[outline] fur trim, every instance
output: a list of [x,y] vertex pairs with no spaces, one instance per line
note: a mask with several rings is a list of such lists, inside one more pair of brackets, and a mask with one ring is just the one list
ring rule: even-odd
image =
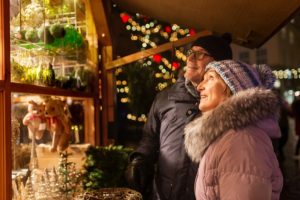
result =
[[236,130],[257,122],[260,120],[270,117],[278,117],[279,111],[279,101],[275,94],[270,90],[259,88],[252,88],[237,93],[213,110],[203,113],[203,115],[197,118],[187,125],[185,129],[185,147],[189,156],[190,156],[193,161],[199,162],[205,151],[209,145],[224,133],[231,129]]

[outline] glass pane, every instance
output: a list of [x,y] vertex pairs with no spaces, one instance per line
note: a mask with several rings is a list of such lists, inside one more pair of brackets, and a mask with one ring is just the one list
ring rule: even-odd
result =
[[77,91],[86,91],[91,92],[93,83],[93,77],[95,65],[88,50],[90,48],[89,41],[93,41],[95,35],[88,35],[90,27],[87,26],[86,13],[84,1],[78,0],[60,0],[56,1],[48,0],[43,1],[41,0],[22,1],[21,5],[18,0],[13,0],[11,7],[12,12],[10,25],[11,39],[11,78],[13,82],[16,82],[69,89]]
[[[12,123],[12,155],[13,159],[12,168],[14,198],[17,199],[18,195],[22,194],[22,187],[28,183],[32,184],[32,192],[36,195],[41,195],[38,188],[43,184],[45,185],[45,170],[49,172],[49,176],[54,173],[53,170],[58,172],[60,166],[61,160],[60,152],[65,152],[69,153],[68,162],[75,163],[74,168],[78,170],[82,167],[86,150],[89,145],[84,143],[87,136],[87,132],[93,132],[94,123],[86,121],[91,117],[86,115],[94,115],[89,103],[90,99],[84,99],[47,96],[13,93],[12,96]],[[28,176],[32,179],[28,182]]]

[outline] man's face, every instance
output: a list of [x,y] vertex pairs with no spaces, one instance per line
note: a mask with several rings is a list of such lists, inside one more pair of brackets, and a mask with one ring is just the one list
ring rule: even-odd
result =
[[186,79],[190,80],[192,82],[196,85],[200,83],[202,81],[205,70],[205,66],[210,62],[214,60],[202,47],[198,46],[193,46],[191,50],[189,55],[187,57],[187,63],[186,70],[184,75]]

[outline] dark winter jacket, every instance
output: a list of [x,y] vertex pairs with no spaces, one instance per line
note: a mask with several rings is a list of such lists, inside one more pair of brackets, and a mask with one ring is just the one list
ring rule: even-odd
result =
[[198,107],[199,99],[191,95],[187,90],[185,86],[185,79],[181,76],[173,86],[159,93],[156,97],[149,112],[148,119],[144,127],[144,134],[140,144],[136,151],[144,155],[151,163],[156,164],[156,169],[154,181],[155,194],[160,196],[153,199],[169,200],[191,200],[195,199],[194,194],[194,182],[197,171],[198,165],[190,160],[185,151],[184,144],[183,132],[185,125],[193,119],[199,112]]

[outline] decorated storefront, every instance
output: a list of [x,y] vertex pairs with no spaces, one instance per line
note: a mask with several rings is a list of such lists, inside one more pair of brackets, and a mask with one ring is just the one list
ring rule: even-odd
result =
[[[230,32],[235,43],[250,48],[255,48],[261,45],[277,31],[299,9],[299,1],[292,1],[288,6],[282,1],[277,2],[267,1],[257,9],[255,2],[246,5],[233,0],[226,4],[215,1],[187,1],[185,6],[178,0],[167,2],[156,0],[151,4],[134,0],[121,1],[69,0],[0,0],[0,150],[0,199],[66,199],[80,198],[91,189],[98,188],[120,187],[122,178],[115,180],[103,178],[99,169],[105,162],[112,173],[110,176],[121,177],[120,171],[112,171],[113,167],[125,168],[124,164],[131,149],[110,146],[109,128],[116,120],[116,88],[124,83],[115,81],[115,77],[122,66],[147,57],[158,63],[162,62],[173,71],[180,66],[179,62],[166,62],[160,53],[168,51],[184,60],[184,54],[176,49],[190,43],[200,36]],[[181,34],[179,30],[163,29],[162,34],[176,33],[182,37],[168,37],[164,44],[153,44],[147,40],[146,47],[130,54],[126,54],[122,46],[118,45],[120,35],[116,34],[117,26],[114,22],[113,9],[116,5],[122,9],[134,13],[141,13],[171,23],[177,23],[185,27],[194,27]],[[119,20],[123,20],[122,26],[138,27],[129,16],[122,13]],[[143,122],[146,116],[131,116]],[[257,18],[270,17],[268,24]],[[101,194],[106,195],[113,192],[105,189]],[[172,81],[172,76],[161,75]],[[144,26],[146,36],[147,30],[155,31]],[[134,191],[126,191],[135,196]],[[281,12],[274,15],[280,7]],[[120,194],[124,194],[124,190],[119,190]],[[237,12],[245,9],[245,13]],[[265,15],[264,9],[269,9]],[[79,185],[79,180],[84,182]],[[198,12],[199,7],[202,11]]]

